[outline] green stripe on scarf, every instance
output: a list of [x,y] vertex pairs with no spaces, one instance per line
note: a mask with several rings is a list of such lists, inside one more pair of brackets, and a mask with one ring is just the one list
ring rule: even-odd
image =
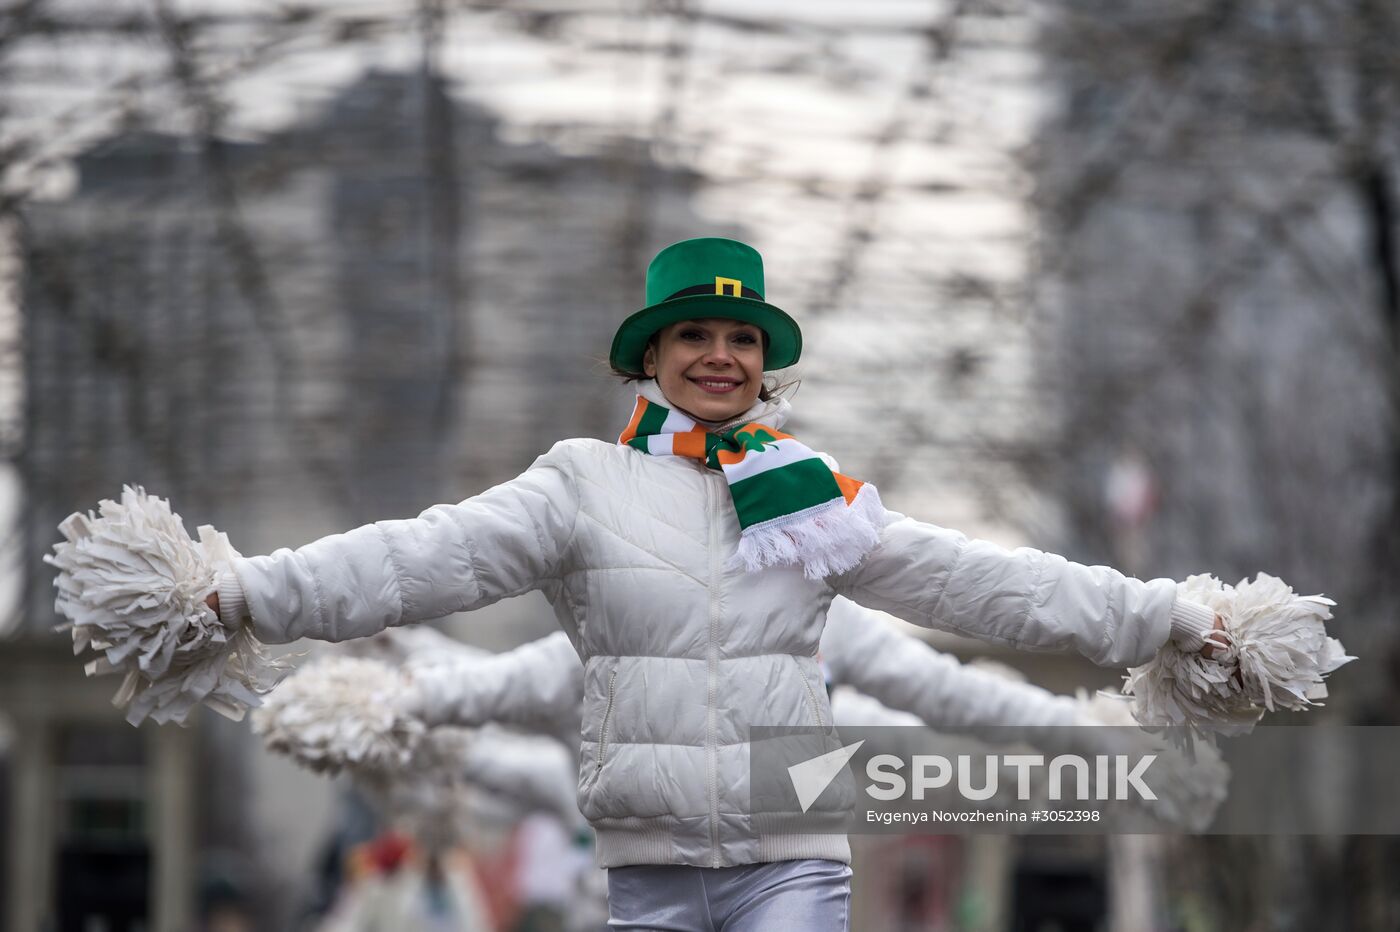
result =
[[734,483],[729,486],[737,512],[742,518],[745,526],[756,524],[781,516],[791,514],[840,498],[842,494],[829,468],[818,458],[799,461]]
[[659,405],[649,405],[643,415],[637,429],[638,439],[661,433],[665,421],[669,413],[667,409]]

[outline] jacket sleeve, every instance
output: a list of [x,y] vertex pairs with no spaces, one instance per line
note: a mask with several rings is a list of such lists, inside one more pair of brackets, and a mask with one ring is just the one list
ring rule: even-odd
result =
[[388,627],[422,621],[477,608],[530,590],[556,575],[570,539],[579,501],[569,458],[568,441],[560,441],[519,476],[457,504],[437,504],[412,519],[378,521],[347,532],[324,537],[294,550],[283,547],[269,555],[238,559],[220,582],[220,615],[226,620],[250,617],[256,637],[265,643],[283,643],[305,637],[334,642],[367,636]]
[[971,667],[892,627],[878,614],[839,597],[831,604],[820,650],[836,684],[847,684],[890,708],[914,714],[928,726],[946,732],[968,731],[993,726],[1060,726],[1077,724],[1077,706],[1073,698],[1057,695],[1039,687]]
[[470,785],[498,795],[530,812],[539,811],[556,816],[567,826],[581,826],[583,819],[577,804],[577,768],[566,748],[551,740],[496,731],[474,734],[454,758],[457,763],[456,775]]
[[1176,598],[1176,582],[1166,577],[1143,582],[1105,566],[1084,566],[1055,554],[1024,547],[1010,550],[889,511],[878,544],[855,569],[827,578],[835,592],[913,623],[1030,650],[1075,650],[1101,666],[1133,666],[1147,662],[1171,636],[1200,648],[1199,632],[1209,629],[1215,614],[1205,606]]
[[428,726],[448,725],[468,727],[496,724],[549,735],[568,735],[576,741],[579,731],[579,718],[583,697],[583,668],[575,649],[564,632],[559,632],[490,657],[413,670],[413,682],[418,691],[419,713]]

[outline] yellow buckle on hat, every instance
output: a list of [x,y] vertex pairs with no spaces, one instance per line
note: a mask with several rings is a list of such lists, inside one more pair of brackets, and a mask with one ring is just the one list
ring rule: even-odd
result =
[[[715,279],[715,294],[720,295],[742,296],[742,284],[740,280],[716,276]],[[732,286],[732,291],[726,292],[727,286]]]

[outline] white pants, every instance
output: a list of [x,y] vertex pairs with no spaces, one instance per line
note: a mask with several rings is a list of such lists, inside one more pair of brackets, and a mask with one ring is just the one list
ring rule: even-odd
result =
[[610,928],[661,932],[848,932],[852,873],[848,864],[824,859],[798,859],[719,868],[705,868],[681,865],[635,865],[608,869]]

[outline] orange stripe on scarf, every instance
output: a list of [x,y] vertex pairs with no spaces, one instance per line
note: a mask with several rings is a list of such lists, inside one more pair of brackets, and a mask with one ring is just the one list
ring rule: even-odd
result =
[[844,475],[834,471],[832,474],[836,482],[842,493],[848,506],[852,503],[864,482]]
[[703,460],[705,456],[706,434],[703,428],[698,427],[686,432],[672,434],[672,453],[677,455],[695,458]]
[[636,437],[636,432],[648,402],[639,396],[630,419],[617,441],[621,444],[626,444]]

